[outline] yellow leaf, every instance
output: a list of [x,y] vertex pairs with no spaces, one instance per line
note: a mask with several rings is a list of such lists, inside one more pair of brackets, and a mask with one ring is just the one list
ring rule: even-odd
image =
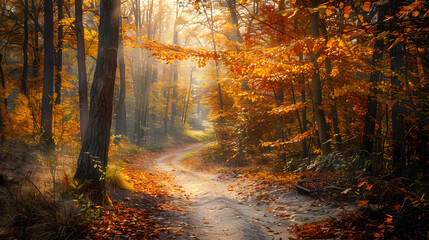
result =
[[358,17],[360,22],[364,22],[364,18],[362,14],[358,14]]

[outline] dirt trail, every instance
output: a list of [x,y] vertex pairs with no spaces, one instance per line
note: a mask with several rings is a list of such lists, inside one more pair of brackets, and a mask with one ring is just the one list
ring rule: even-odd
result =
[[297,195],[294,191],[288,192],[281,191],[272,194],[277,194],[277,200],[269,205],[259,203],[255,200],[247,201],[241,201],[235,193],[228,190],[228,185],[233,184],[233,180],[219,180],[218,176],[186,169],[178,164],[179,160],[189,153],[202,148],[202,144],[195,144],[160,157],[157,161],[155,169],[175,175],[174,185],[181,190],[176,195],[175,203],[185,209],[186,215],[178,217],[178,221],[182,221],[193,233],[176,237],[180,239],[189,239],[189,238],[206,240],[223,239],[239,240],[258,239],[289,239],[292,235],[286,229],[293,224],[312,221],[336,215],[339,210],[321,206],[308,197]]

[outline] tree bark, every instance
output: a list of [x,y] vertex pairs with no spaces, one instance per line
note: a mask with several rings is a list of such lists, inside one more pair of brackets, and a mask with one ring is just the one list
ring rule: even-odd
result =
[[172,134],[175,130],[175,120],[177,113],[177,100],[178,102],[177,95],[177,89],[178,75],[177,64],[176,60],[173,64],[173,80],[172,84],[173,86],[171,100],[171,122],[170,131]]
[[82,19],[82,0],[75,0],[75,12],[76,12],[75,16],[77,48],[77,61],[79,76],[79,102],[80,124],[80,134],[82,140],[86,134],[86,130],[88,126],[88,87],[86,70],[85,55],[85,42],[84,29]]
[[53,4],[51,0],[45,0],[44,3],[44,68],[43,89],[42,102],[41,125],[42,131],[41,144],[45,147],[49,149],[53,147],[55,143],[54,142],[52,132],[52,122],[53,108],[52,104],[53,100],[53,91],[54,69],[54,45],[53,40],[54,36],[53,27]]
[[164,135],[167,136],[168,132],[168,111],[169,107],[170,95],[171,84],[172,78],[173,66],[171,63],[170,67],[169,76],[169,80],[167,89],[166,104],[165,110],[164,123]]
[[[367,106],[366,108],[367,112],[365,116],[364,125],[363,135],[362,140],[362,144],[364,148],[364,157],[371,157],[373,153],[373,148],[375,137],[375,130],[377,111],[377,105],[378,105],[376,97],[378,93],[376,86],[383,74],[377,70],[373,70],[370,76],[370,93],[367,98]],[[377,39],[374,45],[374,52],[372,58],[372,66],[375,67],[383,55],[384,39]],[[381,6],[380,10],[378,13],[378,17],[377,21],[382,22],[386,13],[387,9],[385,6]],[[384,31],[385,29],[384,24],[378,24],[376,28],[376,35]]]
[[[340,151],[342,150],[342,140],[340,131],[339,126],[338,113],[337,106],[334,100],[332,98],[332,105],[330,106],[331,110],[330,112],[330,116],[332,120],[332,124],[335,136],[335,141],[337,150]],[[332,79],[330,75],[332,71],[332,67],[331,62],[329,58],[326,58],[325,62],[327,78],[332,83]]]
[[187,115],[189,103],[191,94],[193,78],[193,74],[194,68],[191,69],[190,77],[189,88],[187,96],[186,104],[184,108],[184,111],[183,116],[184,114],[183,120],[183,124],[186,124],[187,119]]
[[[313,104],[314,112],[318,127],[319,139],[323,154],[324,155],[330,154],[331,150],[329,139],[330,139],[328,132],[328,125],[327,125],[322,103],[322,90],[318,63],[317,61],[318,57],[318,53],[311,53],[311,57],[315,71],[313,75],[312,82],[312,90]],[[311,34],[314,39],[319,38],[319,12],[315,12],[311,14]],[[311,8],[316,8],[318,5],[318,0],[311,0]]]
[[[238,43],[243,41],[241,34],[239,30],[238,18],[237,14],[236,5],[236,0],[227,0],[227,4],[230,12],[231,22],[234,28],[234,30],[229,33],[228,34],[229,39],[233,41]],[[235,47],[238,51],[240,49],[238,45],[235,45]]]
[[[2,66],[2,60],[3,56],[0,52],[0,77],[3,90],[7,89],[6,88],[6,85],[4,73]],[[3,102],[6,108],[7,111],[7,98],[4,98]]]
[[59,0],[57,1],[58,9],[58,32],[57,39],[58,41],[57,46],[57,50],[55,62],[56,73],[55,86],[55,91],[56,95],[55,104],[60,104],[61,102],[61,91],[62,81],[61,77],[62,67],[62,59],[63,37],[63,25],[60,23],[63,18],[63,0]]
[[[2,132],[5,125],[4,122],[3,117],[4,115],[2,114],[7,114],[8,109],[7,108],[7,98],[3,98],[4,109],[3,110],[1,106],[0,109],[0,133]],[[5,90],[6,88],[5,79],[3,70],[2,65],[2,60],[3,56],[0,52],[0,77],[2,89]],[[4,139],[4,134],[1,134],[0,142],[3,142],[5,138]]]
[[79,79],[79,101],[80,117],[81,139],[84,138],[88,124],[88,118],[89,114],[88,105],[87,75],[86,68],[85,52],[84,39],[84,29],[82,17],[83,17],[82,6],[82,0],[75,0],[75,22],[76,26],[77,48],[78,71]]
[[84,137],[82,147],[79,156],[77,169],[74,178],[82,181],[91,180],[92,193],[89,194],[90,198],[99,203],[102,199],[104,188],[104,182],[103,178],[106,168],[108,160],[108,153],[110,138],[110,131],[112,119],[113,98],[117,63],[118,37],[119,30],[120,0],[102,0],[100,6],[100,17],[98,54],[94,78],[91,89],[91,95],[89,121],[88,128]]
[[[406,126],[405,122],[403,118],[407,113],[403,100],[398,99],[395,103],[392,108],[392,155],[393,157],[394,171],[397,176],[401,176],[403,172],[405,165],[405,141]],[[402,48],[403,43],[399,43],[390,50],[390,56],[392,59],[391,65],[391,69],[398,74],[401,72],[404,65],[403,59],[404,55]],[[397,75],[394,75],[391,80],[391,84],[397,88],[395,89],[402,90],[403,87]],[[398,97],[392,96],[393,99]]]
[[21,92],[25,94],[26,96],[27,92],[27,83],[28,63],[28,37],[29,33],[28,28],[28,0],[24,0],[24,32],[23,51],[23,69],[21,79]]
[[38,11],[36,5],[35,0],[32,0],[32,9],[34,16],[35,23],[34,24],[34,47],[33,66],[33,77],[38,77],[39,73],[39,50],[38,31],[38,22],[37,24],[38,16]]
[[126,114],[126,107],[125,103],[126,91],[126,71],[125,66],[124,49],[122,33],[122,18],[120,21],[120,27],[118,53],[118,57],[120,76],[120,84],[119,97],[116,116],[116,134],[125,136],[127,135]]

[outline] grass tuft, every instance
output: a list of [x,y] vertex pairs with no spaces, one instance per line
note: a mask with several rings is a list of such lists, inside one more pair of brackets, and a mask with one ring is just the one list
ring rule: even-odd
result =
[[135,190],[132,184],[126,180],[128,177],[123,173],[121,168],[113,165],[114,166],[109,166],[106,175],[106,185],[109,187],[118,188],[133,191]]

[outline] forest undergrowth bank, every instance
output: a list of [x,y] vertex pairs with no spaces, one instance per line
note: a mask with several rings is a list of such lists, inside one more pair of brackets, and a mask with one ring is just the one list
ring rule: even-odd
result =
[[[110,161],[105,174],[107,196],[104,206],[100,206],[89,200],[80,190],[84,187],[85,183],[79,183],[73,180],[73,174],[76,168],[77,150],[72,148],[57,149],[53,154],[47,154],[39,147],[17,142],[5,142],[1,143],[0,194],[0,237],[6,239],[67,239],[98,238],[104,239],[117,235],[127,234],[131,239],[151,238],[155,236],[160,227],[148,217],[153,212],[162,210],[167,190],[162,187],[164,181],[170,177],[159,174],[149,174],[148,170],[157,157],[180,146],[208,138],[206,133],[190,132],[183,133],[180,137],[160,138],[158,142],[154,142],[144,148],[138,147],[125,139],[119,140],[111,137]],[[131,198],[135,201],[135,205],[130,205]]]

